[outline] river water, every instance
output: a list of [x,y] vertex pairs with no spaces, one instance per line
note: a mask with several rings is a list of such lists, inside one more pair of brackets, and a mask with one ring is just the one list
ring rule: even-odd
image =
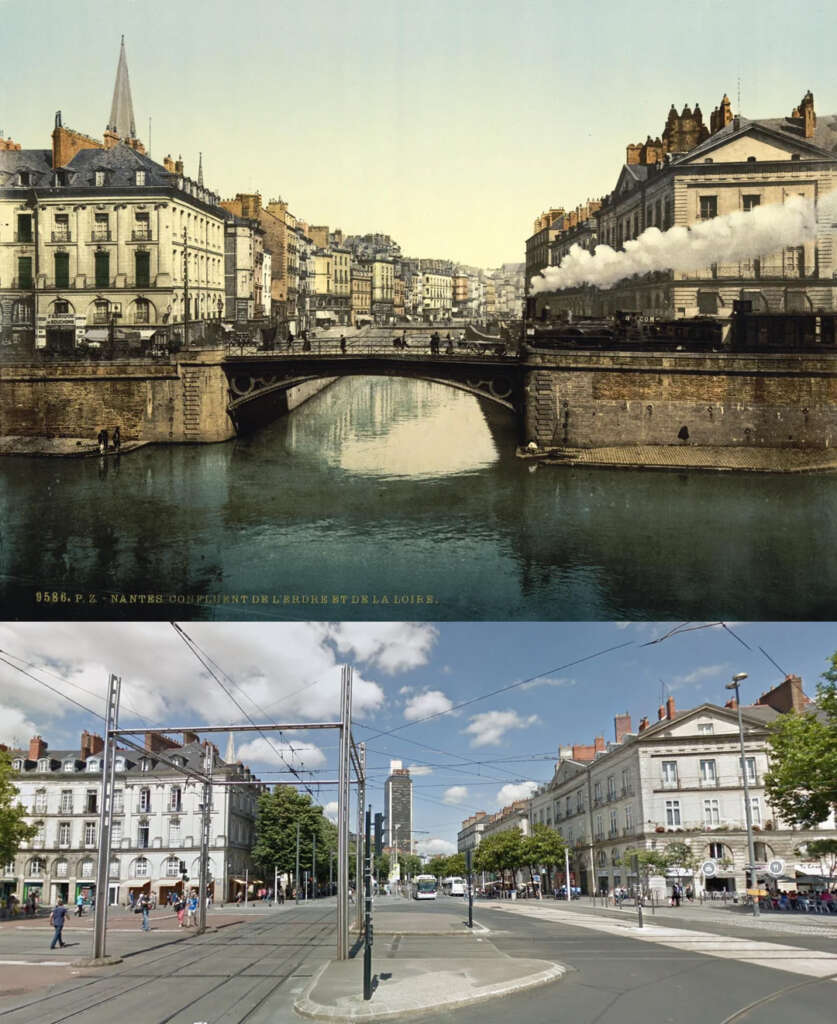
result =
[[257,435],[216,446],[149,446],[114,460],[6,458],[0,465],[0,610],[5,618],[429,619],[833,619],[837,592],[837,477],[535,467],[514,458],[516,427],[510,415],[444,385],[386,378],[345,378]]

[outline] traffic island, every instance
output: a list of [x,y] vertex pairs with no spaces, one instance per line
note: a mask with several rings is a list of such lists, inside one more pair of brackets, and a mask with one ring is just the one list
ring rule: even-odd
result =
[[373,981],[372,1000],[363,1000],[363,966],[361,958],[344,961],[333,961],[323,966],[293,1008],[307,1018],[329,1020],[384,1020],[413,1017],[418,1014],[452,1009],[510,995],[556,981],[566,973],[567,968],[557,963],[541,960],[506,957],[495,950],[492,954],[476,957],[383,959],[378,961]]

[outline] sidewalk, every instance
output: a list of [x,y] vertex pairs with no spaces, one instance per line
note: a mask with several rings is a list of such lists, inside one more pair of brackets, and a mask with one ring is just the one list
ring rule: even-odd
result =
[[462,914],[416,914],[405,910],[376,914],[373,954],[373,994],[371,1000],[363,1001],[363,940],[356,942],[354,959],[325,963],[293,1006],[302,1016],[327,1020],[387,1020],[464,1006],[515,993],[559,979],[567,971],[563,965],[539,959],[511,957],[499,951],[487,937],[486,930],[475,926],[473,935],[463,922]]
[[[24,436],[9,435],[0,437],[0,456],[5,455],[88,458],[100,456],[98,442],[89,438]],[[103,457],[113,458],[145,446],[151,442],[145,441],[123,441],[118,454],[111,446]]]
[[652,469],[778,473],[820,472],[837,470],[837,452],[830,449],[766,448],[721,446],[628,445],[584,449],[564,447],[549,447],[530,452],[526,447],[517,448],[517,457],[549,465],[573,465],[618,468]]

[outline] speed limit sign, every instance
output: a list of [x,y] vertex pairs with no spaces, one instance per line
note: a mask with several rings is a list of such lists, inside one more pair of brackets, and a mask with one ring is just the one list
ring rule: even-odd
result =
[[711,878],[716,876],[718,868],[716,861],[712,860],[706,860],[701,865],[701,870],[705,878]]
[[774,877],[779,877],[784,873],[785,867],[785,862],[779,858],[774,858],[767,863],[767,873]]

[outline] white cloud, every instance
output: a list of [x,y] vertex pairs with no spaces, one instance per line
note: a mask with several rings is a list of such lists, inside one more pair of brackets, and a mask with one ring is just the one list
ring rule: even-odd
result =
[[29,741],[38,731],[35,725],[18,709],[0,705],[0,742],[14,748],[27,748]]
[[568,688],[576,685],[575,679],[563,678],[543,677],[523,684],[518,688],[521,690],[528,690],[544,686],[559,688]]
[[527,781],[517,784],[511,783],[503,786],[498,792],[496,796],[497,803],[500,807],[506,806],[518,800],[529,798],[537,787],[537,783],[533,781]]
[[462,803],[468,796],[468,789],[464,786],[454,786],[445,790],[443,798],[443,803],[450,805],[457,805]]
[[428,690],[410,699],[405,706],[404,717],[410,721],[422,719],[428,716],[447,713],[453,706],[453,702],[440,690]]
[[463,732],[472,737],[470,746],[475,747],[499,744],[506,732],[512,729],[520,729],[529,727],[538,721],[538,717],[535,713],[523,719],[514,709],[504,711],[491,711],[479,714],[473,717]]
[[408,768],[411,776],[424,776],[432,774],[433,770],[431,767],[424,765],[409,765]]
[[[188,720],[218,724],[237,724],[247,719],[167,623],[22,623],[0,622],[0,648],[37,666],[26,670],[37,676],[44,670],[43,680],[93,711],[102,714],[108,677],[112,671],[122,678],[120,721],[123,726],[139,724],[140,716],[151,725]],[[191,623],[183,628],[234,681],[219,677],[255,721],[336,720],[340,711],[340,669],[327,624],[304,623]],[[0,662],[0,700],[37,723],[37,729],[53,747],[78,744],[78,727],[101,730],[101,720],[83,711],[9,666]],[[383,688],[355,671],[353,681],[353,711],[359,717],[375,712],[384,702]]]
[[430,624],[399,622],[386,623],[362,622],[357,623],[338,623],[327,626],[329,635],[340,652],[351,654],[360,661],[374,665],[391,675],[426,664],[439,632]]
[[326,818],[333,822],[337,822],[338,809],[338,805],[337,801],[331,801],[324,805],[323,810]]
[[457,852],[456,845],[452,842],[439,838],[426,838],[418,841],[416,845],[418,854],[421,856],[450,855]]
[[687,674],[676,676],[671,679],[669,685],[670,690],[674,691],[691,686],[700,689],[703,681],[713,679],[718,680],[719,686],[728,681],[727,677],[730,672],[729,666],[724,664],[700,667]]
[[237,759],[258,772],[259,766],[277,768],[292,767],[298,770],[305,771],[321,767],[326,763],[326,756],[318,746],[304,742],[284,742],[272,737],[268,740],[261,736],[244,743],[237,751]]
[[413,692],[413,687],[404,685],[398,691],[399,695],[405,696]]

